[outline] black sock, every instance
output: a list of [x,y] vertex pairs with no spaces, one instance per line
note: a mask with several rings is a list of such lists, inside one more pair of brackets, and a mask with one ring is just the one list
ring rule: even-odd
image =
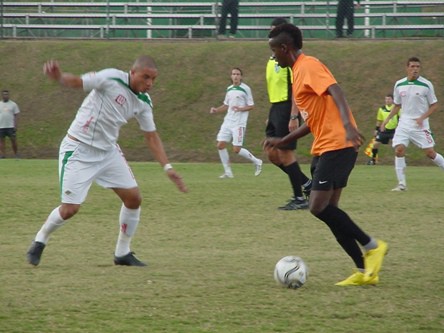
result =
[[302,185],[306,184],[310,179],[304,174],[300,168],[299,163],[298,165],[300,176],[300,181]]
[[276,165],[278,167],[285,173],[287,174],[287,172],[284,165],[282,164]]
[[372,159],[375,160],[377,156],[378,152],[378,149],[372,149]]
[[361,230],[350,218],[346,213],[337,207],[330,205],[328,205],[323,211],[315,216],[324,222],[325,222],[335,236],[337,241],[354,262],[357,268],[364,269],[364,261],[362,252],[357,242],[364,245],[370,242],[370,237]]
[[300,177],[301,171],[298,163],[297,161],[285,167],[284,167],[286,172],[289,177],[292,188],[293,189],[294,197],[297,198],[303,197],[302,191],[301,187],[302,185]]

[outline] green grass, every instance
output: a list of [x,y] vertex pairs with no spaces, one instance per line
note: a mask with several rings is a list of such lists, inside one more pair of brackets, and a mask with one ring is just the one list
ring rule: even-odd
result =
[[[112,192],[93,185],[89,196],[78,215],[53,234],[39,266],[35,268],[26,263],[25,254],[30,242],[48,214],[58,203],[57,162],[53,160],[1,160],[0,167],[2,177],[1,196],[0,242],[2,251],[0,258],[0,332],[16,333],[39,332],[51,333],[68,332],[120,333],[125,332],[217,332],[226,333],[315,332],[375,332],[439,332],[443,327],[442,301],[444,294],[442,275],[444,196],[442,189],[442,170],[436,167],[407,167],[409,191],[405,193],[389,192],[396,183],[393,166],[356,166],[340,204],[362,228],[374,236],[388,241],[390,250],[381,272],[379,286],[340,288],[333,284],[351,274],[352,262],[339,247],[325,225],[305,211],[284,212],[276,210],[290,195],[288,180],[276,167],[266,164],[261,177],[254,177],[252,165],[234,164],[235,179],[223,180],[216,178],[222,172],[220,164],[176,163],[176,168],[183,176],[190,189],[188,194],[178,193],[157,164],[131,162],[144,197],[141,223],[132,244],[139,258],[150,263],[148,268],[115,267],[111,262],[118,230],[119,199]],[[274,265],[281,257],[290,254],[300,255],[311,269],[308,281],[300,290],[290,290],[276,286],[272,274]]]
[[[252,89],[256,107],[250,114],[245,145],[255,154],[260,154],[265,124],[269,109],[265,80],[265,67],[270,54],[265,33],[263,41],[250,41],[240,40],[220,42],[214,40],[202,41],[86,41],[74,40],[0,41],[1,86],[10,90],[12,99],[16,101],[21,109],[18,137],[20,150],[24,158],[56,158],[59,144],[85,95],[83,92],[60,87],[42,76],[42,64],[48,59],[58,59],[64,70],[77,74],[109,67],[129,69],[136,57],[142,54],[150,54],[155,58],[159,69],[159,76],[151,93],[153,99],[156,124],[172,160],[183,162],[218,162],[218,156],[215,147],[215,138],[222,121],[223,115],[209,115],[209,107],[222,104],[232,67],[241,67],[244,72],[244,80]],[[440,105],[439,111],[431,117],[431,126],[436,135],[437,151],[444,151],[444,121],[442,104],[444,100],[444,67],[441,62],[444,57],[444,43],[442,39],[426,40],[413,39],[409,40],[355,40],[333,41],[310,40],[304,41],[304,52],[320,59],[328,66],[343,89],[362,133],[366,136],[368,142],[373,134],[376,121],[376,111],[384,102],[384,96],[393,90],[394,83],[405,75],[405,62],[411,56],[418,56],[422,61],[422,74],[433,82]],[[129,160],[138,161],[153,160],[146,149],[136,122],[133,121],[122,129],[120,142]],[[310,160],[309,148],[312,141],[309,137],[299,141],[297,154],[305,164]],[[408,165],[430,165],[419,149],[409,149]],[[381,153],[381,161],[387,164],[393,163],[393,153]],[[360,163],[368,158],[361,152]],[[12,155],[8,145],[8,156]]]

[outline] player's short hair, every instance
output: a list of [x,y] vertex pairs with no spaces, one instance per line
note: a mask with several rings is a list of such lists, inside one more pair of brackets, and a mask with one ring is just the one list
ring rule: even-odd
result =
[[1,93],[9,93],[9,90],[5,89],[1,91],[3,92]]
[[272,30],[271,30],[268,37],[270,38],[276,39],[278,43],[283,44],[291,44],[299,50],[303,48],[303,42],[302,33],[300,29],[294,25],[289,23],[285,24],[278,25]]
[[287,24],[288,22],[286,18],[280,17],[278,17],[274,19],[273,20],[270,25],[275,27],[282,24]]
[[393,99],[393,94],[390,93],[385,96],[388,97],[389,97]]
[[145,55],[138,57],[135,61],[132,67],[133,69],[138,68],[157,68],[157,67],[153,58],[149,56]]
[[231,71],[234,70],[238,70],[240,73],[242,77],[243,75],[243,71],[238,67],[233,67]]
[[410,57],[407,62],[407,66],[412,62],[416,62],[420,63],[420,59],[417,57]]

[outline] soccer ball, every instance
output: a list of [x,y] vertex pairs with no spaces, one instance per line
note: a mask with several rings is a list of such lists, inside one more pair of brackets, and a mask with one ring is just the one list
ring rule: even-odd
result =
[[276,264],[274,271],[274,278],[276,282],[285,287],[295,289],[299,288],[306,282],[308,274],[308,269],[304,261],[300,257],[296,256],[285,256],[279,260]]

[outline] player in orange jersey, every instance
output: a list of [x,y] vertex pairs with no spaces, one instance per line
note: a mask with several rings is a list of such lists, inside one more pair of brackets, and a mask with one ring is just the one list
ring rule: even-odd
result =
[[314,156],[311,167],[312,173],[312,189],[309,201],[309,208],[311,213],[326,224],[331,230],[338,242],[354,262],[357,268],[351,276],[336,284],[342,286],[376,284],[379,280],[378,273],[388,248],[386,243],[373,238],[361,230],[357,225],[338,205],[342,190],[347,184],[348,179],[356,161],[358,148],[363,142],[363,136],[358,132],[357,126],[342,90],[328,68],[317,59],[306,55],[302,51],[302,34],[298,27],[291,24],[279,25],[269,33],[269,45],[280,67],[292,66],[294,79],[292,87],[294,100],[305,122],[298,128],[283,138],[270,138],[265,141],[265,147],[279,147],[306,135],[311,132],[314,139],[311,151]]

